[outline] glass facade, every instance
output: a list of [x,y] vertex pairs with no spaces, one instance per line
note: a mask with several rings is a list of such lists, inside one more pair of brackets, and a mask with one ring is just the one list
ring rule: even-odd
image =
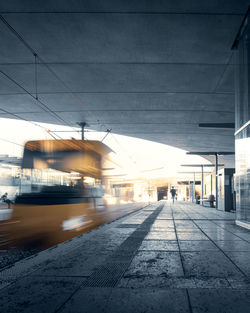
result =
[[235,138],[235,155],[236,169],[235,180],[236,202],[236,212],[237,224],[250,228],[250,126],[249,122],[250,118],[250,70],[250,43],[249,39],[250,35],[250,29],[248,21],[249,17],[247,17],[241,29],[236,42],[237,43],[235,53],[235,94],[236,98],[235,117],[235,125],[236,129]]
[[249,125],[236,136],[235,151],[236,149],[236,173],[235,177],[236,197],[236,210],[237,220],[249,223],[250,227],[250,125]]

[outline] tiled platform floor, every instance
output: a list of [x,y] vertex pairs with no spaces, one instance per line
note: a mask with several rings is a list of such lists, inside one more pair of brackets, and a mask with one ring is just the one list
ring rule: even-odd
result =
[[203,312],[220,313],[250,313],[250,232],[234,225],[234,214],[221,212],[214,209],[183,202],[171,203],[162,201],[151,205],[135,213],[82,235],[70,241],[43,252],[33,257],[19,262],[0,273],[0,312],[116,312],[179,312],[199,313]]

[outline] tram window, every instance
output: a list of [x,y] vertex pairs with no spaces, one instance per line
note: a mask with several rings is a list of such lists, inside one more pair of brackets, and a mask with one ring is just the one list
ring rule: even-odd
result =
[[91,186],[95,186],[95,179],[92,177],[84,177],[84,184],[87,185]]

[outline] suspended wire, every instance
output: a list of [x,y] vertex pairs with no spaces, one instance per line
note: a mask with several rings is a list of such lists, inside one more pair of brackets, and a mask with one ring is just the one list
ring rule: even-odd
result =
[[218,87],[219,87],[224,76],[226,72],[226,71],[230,65],[232,57],[233,57],[234,53],[234,51],[232,51],[229,57],[227,62],[224,66],[223,72],[222,73],[219,78],[213,91],[213,92],[217,92]]
[[96,120],[99,125],[105,127],[104,123],[101,122],[97,117],[88,107],[82,100],[79,96],[75,94],[71,88],[67,85],[64,82],[50,67],[37,53],[24,39],[5,19],[2,15],[0,15],[0,19],[15,35],[25,46],[33,55],[36,59],[40,61],[40,63],[44,65],[50,73],[51,75],[55,77],[58,82],[79,102],[83,105],[88,113]]
[[127,154],[129,159],[130,159],[130,162],[131,160],[134,166],[136,164],[136,162],[133,158],[121,144],[113,134],[111,133],[112,138],[113,138],[123,151]]
[[11,30],[26,47],[27,48],[31,51],[35,58],[35,88],[36,94],[35,96],[27,90],[19,83],[12,78],[7,74],[1,70],[0,71],[1,73],[15,84],[24,91],[30,96],[37,101],[40,105],[37,105],[45,111],[47,111],[53,115],[56,119],[70,127],[75,131],[75,129],[68,123],[56,113],[49,108],[45,103],[38,99],[38,94],[37,69],[37,64],[38,56],[37,54],[25,41],[15,30],[3,17],[4,16],[0,15],[0,18],[3,23]]
[[30,121],[22,117],[15,113],[13,113],[2,108],[1,107],[1,111],[3,111],[3,112],[12,116],[19,119],[30,123],[34,125],[43,129],[44,131],[45,129],[47,133],[48,129],[40,125],[35,122]]
[[38,77],[37,68],[37,55],[35,55],[35,91],[36,97],[35,97],[37,101],[38,99],[38,80],[37,82],[38,78],[37,75]]
[[[52,137],[54,138],[50,132],[47,128],[37,123],[26,119],[17,114],[13,113],[2,108],[1,107],[1,111],[3,111],[3,112],[12,116],[18,119],[22,120],[31,124],[42,129]],[[62,139],[61,137],[57,135],[60,138],[58,139]]]
[[20,144],[19,144],[9,140],[2,138],[0,138],[1,141],[4,141],[12,144],[17,145],[23,148],[25,146]]
[[[10,30],[24,45],[42,65],[46,67],[46,68],[53,77],[62,85],[64,89],[68,91],[72,96],[74,98],[83,106],[90,116],[92,116],[96,121],[100,127],[105,129],[105,131],[109,131],[108,127],[106,127],[105,123],[98,118],[89,108],[75,92],[60,78],[42,58],[38,54],[24,39],[7,21],[2,15],[0,15],[0,19]],[[111,135],[119,146],[125,151],[129,158],[134,164],[136,163],[127,151],[123,147],[113,134],[111,132]],[[37,98],[36,100],[40,102]],[[56,112],[51,111],[54,113]]]
[[101,141],[102,143],[105,139],[109,134],[109,132],[110,134],[112,129],[108,129],[106,135],[104,137]]
[[37,104],[43,111],[48,112],[54,116],[55,118],[61,122],[62,122],[68,126],[73,127],[66,122],[66,121],[53,111],[43,102],[31,93],[19,83],[15,80],[9,75],[3,71],[1,69],[0,72],[3,75],[12,82],[16,85],[31,97],[38,102],[37,103]]

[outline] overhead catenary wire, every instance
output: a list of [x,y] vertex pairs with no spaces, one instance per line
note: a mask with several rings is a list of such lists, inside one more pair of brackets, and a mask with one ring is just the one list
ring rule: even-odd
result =
[[7,142],[12,144],[17,145],[23,148],[25,146],[23,145],[12,141],[2,138],[0,138],[1,141]]
[[112,129],[108,129],[106,134],[101,141],[102,143],[106,138],[107,136],[111,133]]
[[[54,138],[50,132],[49,129],[37,123],[26,119],[17,114],[13,113],[2,108],[0,110],[5,113],[10,115],[18,119],[22,120],[31,124],[42,129],[52,137]],[[55,135],[60,139],[62,139],[59,135]]]
[[[43,59],[38,55],[37,56],[37,57],[39,60],[47,69],[57,80],[78,102],[82,105],[89,114],[90,115],[95,119],[98,124],[106,130],[108,136],[109,132],[110,133],[108,128],[105,124],[105,123],[100,120],[89,108],[75,92],[58,76]],[[133,164],[135,164],[135,162],[131,156],[126,150],[120,143],[114,135],[112,132],[111,135],[119,146],[123,149],[128,156],[131,161],[132,159]]]
[[[35,61],[35,96],[9,75],[1,70],[0,71],[1,73],[20,88],[31,97],[39,103],[38,106],[44,110],[46,112],[48,112],[55,117],[58,121],[62,122],[67,126],[71,127],[74,131],[76,131],[74,128],[61,117],[56,113],[49,108],[46,104],[39,99],[38,98],[38,73],[37,66],[38,56],[36,52],[32,49],[29,49],[32,53],[34,55]],[[21,36],[17,33],[11,25],[4,19],[2,15],[0,15],[0,18],[4,24],[8,26],[8,27],[22,42],[27,48],[30,46],[26,44],[25,45],[25,40],[23,40]]]
[[[90,116],[92,116],[100,126],[100,127],[106,129],[104,130],[108,132],[107,136],[110,133],[108,128],[103,121],[96,116],[82,100],[69,86],[65,83],[45,61],[26,41],[7,21],[0,13],[0,19],[8,28],[23,44],[33,55],[43,66],[45,66],[48,71],[63,87],[69,93],[83,106]],[[132,157],[127,151],[120,143],[115,136],[114,136],[112,132],[111,135],[119,146],[125,151],[129,158],[133,163],[134,164],[136,163],[133,159]],[[38,99],[35,100],[39,101]]]
[[37,55],[35,55],[35,92],[36,96],[35,97],[37,101],[38,99],[38,79],[37,64]]
[[39,124],[35,123],[37,122],[30,121],[22,117],[15,113],[13,113],[2,108],[0,110],[5,113],[10,115],[16,118],[30,123],[34,125],[43,129],[44,131],[45,129],[47,133],[48,129]]
[[88,113],[96,120],[99,125],[105,127],[104,123],[101,122],[97,117],[88,107],[82,100],[79,96],[75,94],[71,88],[56,74],[55,71],[50,68],[50,67],[36,51],[32,48],[16,30],[12,27],[2,15],[0,15],[0,19],[11,31],[24,45],[33,55],[36,59],[37,60],[39,60],[41,64],[45,66],[52,76],[54,76],[59,83],[79,102],[83,105]]
[[2,70],[0,68],[0,73],[16,85],[31,97],[35,100],[37,101],[37,105],[43,110],[46,112],[48,112],[54,116],[58,121],[62,122],[66,125],[72,127],[66,121],[53,111],[43,102],[36,96],[35,96],[30,92],[14,79],[9,75]]

